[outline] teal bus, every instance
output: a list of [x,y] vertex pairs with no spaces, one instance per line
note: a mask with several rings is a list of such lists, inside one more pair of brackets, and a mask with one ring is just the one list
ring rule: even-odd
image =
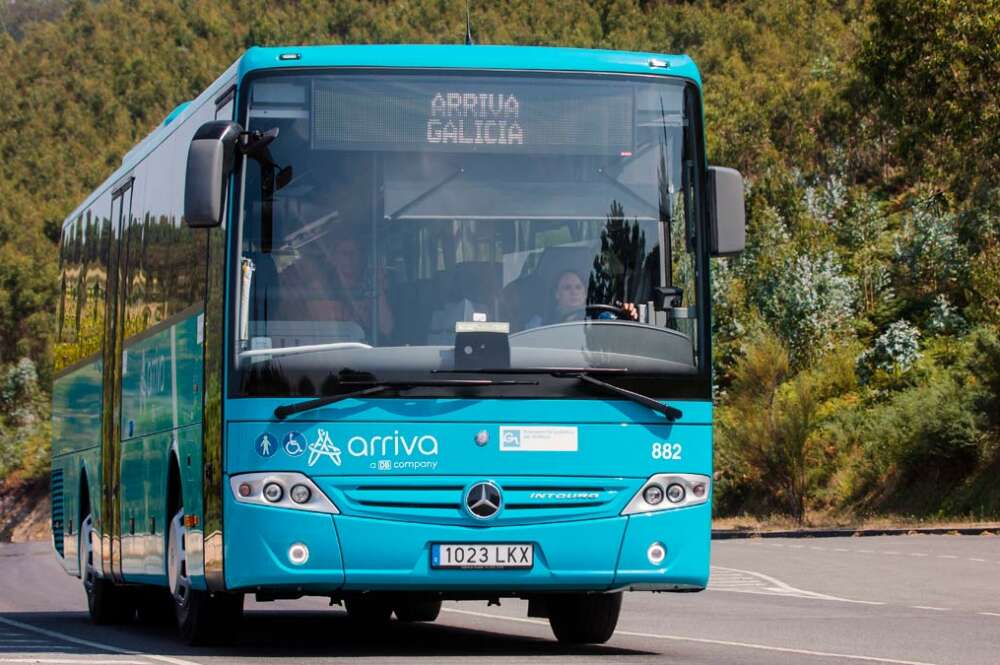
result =
[[326,596],[362,625],[435,620],[444,600],[525,599],[529,616],[547,617],[557,639],[570,643],[603,643],[615,632],[624,591],[687,592],[705,589],[709,572],[712,469],[710,258],[738,253],[745,244],[743,182],[739,172],[706,164],[701,85],[697,66],[686,56],[554,48],[482,46],[316,46],[250,49],[198,97],[177,107],[62,224],[60,290],[53,396],[52,527],[55,550],[66,572],[81,578],[93,621],[110,624],[170,616],[188,643],[226,639],[249,593],[259,601]]

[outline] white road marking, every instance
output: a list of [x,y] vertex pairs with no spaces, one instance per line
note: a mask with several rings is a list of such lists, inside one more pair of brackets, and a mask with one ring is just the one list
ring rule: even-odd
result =
[[48,664],[71,665],[75,664],[92,665],[149,665],[148,661],[122,660],[93,660],[50,658],[4,658],[0,657],[0,663],[33,663]]
[[969,558],[969,561],[978,562],[986,562],[986,560],[981,558]]
[[29,643],[23,644],[11,645],[9,649],[5,649],[3,653],[15,653],[26,652],[29,650],[38,650],[42,649],[50,651],[78,651],[75,647],[63,645],[56,645],[49,643]]
[[875,552],[874,550],[866,549],[859,549],[858,552],[863,553],[870,554]]
[[901,553],[897,551],[883,551],[882,554],[887,555],[898,555]]
[[916,557],[925,557],[929,556],[928,554],[924,553],[909,553],[909,556]]
[[927,610],[934,611],[950,611],[950,608],[946,608],[930,606],[911,606],[912,608],[917,609]]
[[[891,665],[936,665],[925,661],[913,661],[870,656],[808,650],[751,643],[651,633],[617,630],[614,635],[648,638],[680,642],[687,642],[716,645],[811,656],[880,663],[885,663]],[[482,612],[444,608],[443,611],[453,613],[492,619],[497,619],[543,626],[548,626],[547,622],[534,619],[507,616]]]
[[1000,617],[1000,613],[986,612],[979,612],[980,615],[991,616],[996,617]]
[[708,587],[709,591],[725,591],[737,593],[750,593],[762,595],[773,595],[872,605],[885,605],[881,602],[850,599],[798,589],[779,580],[759,572],[713,566]]
[[849,552],[850,550],[846,548],[835,548],[834,551],[839,552]]
[[946,559],[956,559],[959,557],[955,555],[937,555],[937,558]]
[[202,665],[194,662],[172,657],[119,648],[119,647],[82,639],[72,636],[42,628],[29,624],[0,617],[0,623],[15,628],[32,632],[75,644],[103,650],[112,653],[133,656],[141,656],[148,659],[168,663],[172,665]]
[[122,660],[106,660],[51,658],[4,658],[0,657],[0,663],[29,663],[52,664],[69,665],[73,664],[94,665],[149,665],[148,661]]

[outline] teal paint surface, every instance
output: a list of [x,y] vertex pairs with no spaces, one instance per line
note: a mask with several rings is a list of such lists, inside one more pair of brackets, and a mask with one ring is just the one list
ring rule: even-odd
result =
[[98,359],[80,366],[54,380],[52,402],[52,456],[56,458],[63,455],[101,446],[101,411],[103,362]]
[[[239,62],[239,79],[256,70],[277,68],[336,67],[431,68],[545,71],[598,72],[663,75],[686,78],[701,86],[700,73],[689,56],[636,52],[524,46],[404,45],[347,45],[349,46],[258,47],[250,48]],[[296,60],[280,60],[279,56],[290,53],[299,54]],[[660,61],[668,66],[651,66],[650,61]]]
[[[227,414],[249,420],[228,423],[225,467],[230,477],[247,472],[298,471],[311,477],[342,513],[331,517],[312,513],[308,521],[295,517],[299,511],[240,504],[226,488],[226,583],[244,588],[260,583],[294,586],[295,580],[319,590],[527,590],[702,587],[707,583],[710,539],[710,504],[623,518],[620,511],[654,473],[692,473],[712,477],[710,402],[674,401],[685,415],[673,424],[646,408],[630,403],[600,400],[478,400],[388,399],[349,400],[278,422],[268,417],[282,400],[242,399],[229,401]],[[430,547],[434,542],[535,543],[536,559],[531,570],[437,570],[430,568]],[[568,427],[576,435],[574,451],[518,451],[501,449],[501,429],[522,426]],[[479,480],[492,480],[502,489],[506,508],[486,523],[474,519],[460,507],[465,488]],[[327,553],[337,546],[342,554],[343,580],[331,558],[315,569],[290,565],[286,549],[295,541]],[[565,505],[532,498],[532,492],[549,488],[588,492],[588,505]],[[653,541],[665,545],[669,556],[661,566],[650,565],[646,553]],[[679,458],[664,459],[654,456],[654,444],[679,445]],[[475,435],[485,431],[489,442],[479,446]],[[247,533],[246,524],[260,525],[261,534]],[[326,452],[310,459],[314,447]],[[264,436],[271,442],[262,454]]]
[[[161,330],[126,344],[122,383],[122,417],[121,506],[123,569],[126,580],[134,583],[166,584],[165,537],[171,516],[167,510],[169,464],[175,455],[178,461],[185,510],[188,515],[202,516],[201,453],[202,384],[203,376],[202,345],[198,338],[198,311]],[[192,571],[196,589],[203,585],[203,571]]]
[[202,348],[197,339],[197,313],[192,315],[152,335],[135,342],[126,342],[122,379],[122,439],[126,440],[201,422],[202,400],[201,384],[203,370],[201,356]]

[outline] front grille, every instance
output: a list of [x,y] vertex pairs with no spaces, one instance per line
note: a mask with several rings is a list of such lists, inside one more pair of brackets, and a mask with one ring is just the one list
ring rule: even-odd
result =
[[50,486],[51,506],[51,522],[54,546],[60,556],[64,556],[64,481],[62,469],[52,469]]
[[415,477],[401,481],[398,477],[381,482],[370,477],[360,478],[321,478],[323,485],[344,514],[419,522],[447,524],[465,524],[476,522],[467,513],[463,504],[466,488],[479,480],[490,480],[501,488],[504,508],[489,524],[506,525],[593,518],[617,515],[641,483],[639,479],[605,478],[533,478],[461,477],[426,479]]

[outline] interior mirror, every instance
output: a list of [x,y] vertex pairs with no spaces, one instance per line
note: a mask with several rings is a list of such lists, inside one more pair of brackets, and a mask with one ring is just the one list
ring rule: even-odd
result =
[[184,204],[184,214],[187,225],[196,228],[214,227],[222,223],[228,179],[233,168],[238,140],[243,130],[239,124],[228,121],[211,121],[204,124],[196,131],[189,148],[186,172]]
[[745,248],[745,207],[742,175],[736,170],[722,167],[709,167],[708,171],[710,243],[710,252],[713,257],[731,256],[739,253]]

